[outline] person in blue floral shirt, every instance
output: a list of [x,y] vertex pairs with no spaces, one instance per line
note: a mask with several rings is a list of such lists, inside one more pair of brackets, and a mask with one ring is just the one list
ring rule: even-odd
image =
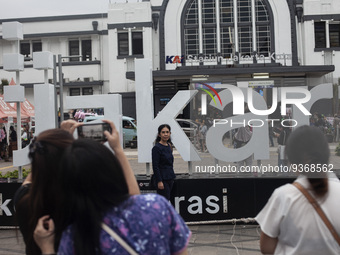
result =
[[[137,254],[181,254],[187,254],[187,247],[191,234],[190,230],[168,201],[158,194],[134,195],[129,195],[128,188],[129,177],[125,176],[122,167],[117,158],[107,147],[95,141],[79,139],[66,149],[61,164],[58,180],[60,184],[60,202],[59,206],[60,212],[55,222],[59,222],[54,227],[54,221],[47,215],[39,219],[34,235],[35,240],[41,249],[43,254],[55,254],[53,245],[55,237],[61,236],[58,251],[59,255],[130,254],[120,243],[101,227],[103,223],[118,235]],[[112,134],[105,132],[111,148],[116,152],[122,148],[113,144],[119,136],[112,123]]]

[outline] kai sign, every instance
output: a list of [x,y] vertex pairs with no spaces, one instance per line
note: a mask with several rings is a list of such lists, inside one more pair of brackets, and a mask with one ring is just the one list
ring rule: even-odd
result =
[[165,63],[167,64],[182,63],[182,62],[184,58],[183,54],[182,56],[175,55],[177,56],[166,56],[166,60]]
[[236,55],[230,54],[227,56],[219,56],[210,54],[208,55],[187,55],[186,57],[183,55],[167,55],[165,61],[166,64],[172,64],[181,63],[185,62],[183,60],[190,63],[196,62],[201,63],[212,62],[223,61],[223,60],[239,62],[237,61],[252,61],[256,58],[256,61],[264,61],[268,59],[275,61],[287,60],[291,60],[292,58],[291,54],[287,54],[281,53],[283,54],[272,53],[271,55],[267,56],[257,54],[243,55]]

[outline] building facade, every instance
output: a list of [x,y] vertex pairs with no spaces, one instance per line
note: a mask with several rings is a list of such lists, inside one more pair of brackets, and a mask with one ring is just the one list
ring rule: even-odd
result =
[[[97,14],[0,20],[0,23],[16,20],[23,24],[25,38],[20,43],[20,51],[25,57],[25,69],[21,74],[21,85],[25,86],[27,99],[33,100],[33,84],[43,83],[43,72],[33,69],[31,57],[33,51],[49,51],[56,55],[61,54],[64,78],[64,96],[115,93],[123,93],[123,110],[134,117],[133,109],[134,93],[134,60],[141,58],[151,59],[153,68],[153,86],[156,114],[178,90],[194,88],[195,84],[200,83],[237,85],[238,82],[248,82],[260,77],[272,81],[274,87],[297,86],[313,86],[323,83],[339,84],[340,69],[340,2],[335,0],[151,0],[135,3],[122,3],[110,4],[107,13]],[[0,37],[0,78],[10,80],[15,74],[3,71],[2,54],[13,52],[16,46]],[[338,106],[331,108],[322,108],[327,113],[336,113]],[[266,90],[264,95],[270,105],[270,90]],[[49,70],[49,81],[53,83],[53,72]]]

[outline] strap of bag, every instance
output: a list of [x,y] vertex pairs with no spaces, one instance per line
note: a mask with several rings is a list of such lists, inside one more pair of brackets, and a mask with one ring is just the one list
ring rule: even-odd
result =
[[107,225],[104,223],[102,223],[102,229],[105,231],[115,239],[129,254],[134,255],[138,255],[126,242]]
[[311,204],[319,215],[325,224],[328,228],[335,239],[340,246],[340,237],[337,233],[333,226],[325,214],[320,206],[317,202],[302,185],[297,182],[294,182],[293,185],[297,188],[298,188]]

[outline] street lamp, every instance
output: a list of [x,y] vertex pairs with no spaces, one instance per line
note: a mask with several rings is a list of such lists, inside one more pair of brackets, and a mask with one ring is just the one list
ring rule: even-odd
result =
[[[60,104],[60,121],[61,123],[64,119],[64,109],[63,104],[64,106],[63,99],[63,80],[62,63],[62,59],[79,58],[83,57],[81,56],[83,55],[64,56],[63,56],[60,54],[58,54],[58,62],[59,80],[59,84]],[[57,63],[56,61],[56,57],[55,55],[53,59],[54,63],[54,67],[53,78],[55,89],[55,104],[56,112],[58,112],[57,105],[57,101],[56,84],[57,86],[56,77],[57,77],[56,70]],[[56,114],[56,126],[58,126],[58,117]]]
[[[6,86],[4,89],[4,98],[5,102],[11,102],[16,103],[17,109],[17,144],[18,150],[21,150],[21,136],[20,132],[21,126],[21,107],[20,102],[25,102],[25,91],[23,86],[20,86],[20,71],[24,71],[24,56],[20,54],[20,42],[23,38],[23,28],[21,23],[17,22],[6,22],[2,24],[2,35],[3,39],[10,41],[14,41],[16,46],[15,53],[7,54],[3,54],[3,70],[11,72],[16,72],[16,85],[12,86]],[[21,165],[19,168],[18,179],[23,180]]]

